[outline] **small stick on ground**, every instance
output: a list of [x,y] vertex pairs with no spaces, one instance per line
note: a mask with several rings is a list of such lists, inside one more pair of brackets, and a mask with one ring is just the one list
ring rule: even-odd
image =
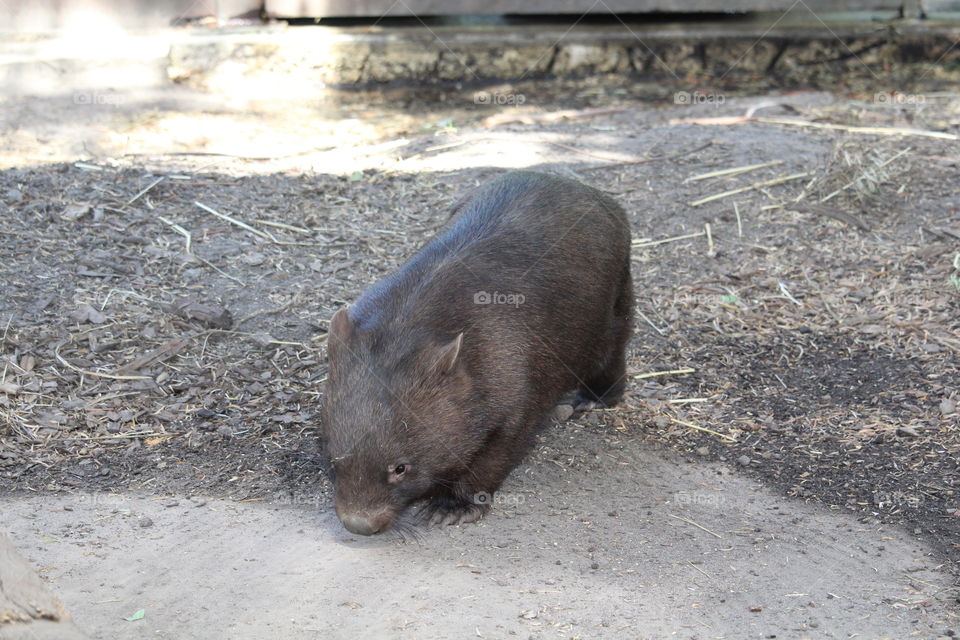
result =
[[680,425],[686,427],[707,433],[725,439],[735,442],[738,441],[734,437],[691,423],[674,418],[670,418],[670,421]]
[[723,536],[712,531],[693,521],[689,519],[674,515],[675,514],[667,514],[674,518],[680,520],[696,527],[710,534],[719,539],[723,539]]
[[198,201],[195,201],[195,205],[212,214],[235,225],[252,233],[257,236],[278,244],[278,240],[273,235],[268,232],[260,231],[241,221],[226,214],[221,213]]
[[708,247],[708,254],[712,256],[715,253],[714,248],[714,244],[712,236],[711,227],[710,223],[705,223],[705,234],[707,239]]
[[691,202],[690,206],[694,207],[720,199],[748,191],[776,185],[806,177],[813,175],[809,172],[802,172],[761,182],[756,183],[739,188],[716,194]]
[[268,220],[259,219],[254,222],[261,224],[294,232],[304,234],[310,234],[313,232],[308,229],[287,224]]
[[281,306],[273,308],[259,310],[246,315],[241,318],[235,323],[234,328],[238,327],[249,320],[262,315],[266,315],[284,312],[290,308],[298,300],[295,298]]
[[737,175],[758,169],[765,168],[781,164],[785,161],[781,159],[763,163],[743,166],[710,172],[689,177],[682,182],[686,183],[711,178]]
[[679,236],[664,239],[640,244],[632,244],[633,248],[646,248],[672,242],[704,236],[706,232],[699,232],[695,233]]
[[742,222],[737,202],[734,202],[734,208],[737,222],[738,238],[742,238]]
[[703,150],[710,146],[713,142],[708,142],[704,144],[689,150],[676,153],[649,157],[640,159],[596,166],[579,169],[580,172],[584,172],[617,167],[642,164],[657,161],[668,160],[693,154]]
[[692,368],[683,368],[685,369],[669,370],[659,371],[635,375],[633,379],[644,379],[668,375],[692,373],[696,370]]
[[131,205],[165,179],[165,176],[161,176],[155,180],[150,184],[131,198],[128,202],[125,203],[124,208]]
[[66,360],[58,353],[62,343],[55,348],[54,355],[57,360],[72,370],[83,375],[115,380],[150,380],[153,379],[149,376],[118,375],[110,374],[100,373],[82,369],[74,365]]
[[698,567],[692,563],[693,562],[688,561],[688,565],[690,566],[701,573],[708,578],[712,579],[712,578],[709,574]]
[[656,331],[661,335],[665,335],[665,331],[664,331],[654,324],[643,312],[638,309],[636,311],[639,316]]
[[163,223],[169,226],[186,238],[186,242],[185,253],[189,254],[191,252],[192,234],[180,225],[169,220],[163,216],[157,214],[157,218]]
[[221,275],[243,286],[247,286],[245,282],[225,272],[218,267],[214,264],[205,259],[198,256],[194,255],[195,258],[204,264],[217,272]]
[[785,297],[792,302],[798,306],[803,307],[803,303],[794,298],[787,289],[784,283],[782,281],[778,282],[779,288]]

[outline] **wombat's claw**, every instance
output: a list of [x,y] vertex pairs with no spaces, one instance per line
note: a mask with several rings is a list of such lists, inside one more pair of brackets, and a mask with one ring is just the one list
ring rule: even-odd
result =
[[429,526],[439,526],[456,525],[477,522],[483,517],[489,507],[483,505],[465,504],[453,506],[434,504],[428,506],[425,514],[425,518]]

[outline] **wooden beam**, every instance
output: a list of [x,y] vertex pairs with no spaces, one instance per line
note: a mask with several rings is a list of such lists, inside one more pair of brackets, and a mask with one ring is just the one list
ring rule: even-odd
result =
[[50,592],[38,575],[30,568],[27,562],[15,549],[8,535],[0,532],[0,637],[4,640],[85,640],[86,636],[75,626],[60,600]]

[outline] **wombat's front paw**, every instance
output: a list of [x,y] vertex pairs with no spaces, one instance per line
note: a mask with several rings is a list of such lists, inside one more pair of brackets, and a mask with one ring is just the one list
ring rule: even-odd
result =
[[456,525],[475,522],[481,519],[489,509],[489,505],[458,502],[448,499],[433,499],[424,506],[421,512],[422,520],[430,526],[437,526]]

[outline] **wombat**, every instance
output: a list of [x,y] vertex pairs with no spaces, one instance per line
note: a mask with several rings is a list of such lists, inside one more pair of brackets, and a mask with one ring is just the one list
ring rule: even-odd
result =
[[446,225],[399,269],[369,288],[348,308],[339,310],[331,320],[328,341],[329,371],[325,395],[323,432],[332,465],[336,511],[346,530],[367,536],[388,531],[414,500],[427,499],[421,513],[430,523],[453,524],[478,520],[488,507],[490,497],[521,458],[563,394],[577,389],[579,401],[612,406],[618,402],[625,388],[625,346],[632,331],[633,292],[630,269],[630,230],[624,210],[607,195],[575,181],[541,173],[520,170],[495,178],[455,205]]

